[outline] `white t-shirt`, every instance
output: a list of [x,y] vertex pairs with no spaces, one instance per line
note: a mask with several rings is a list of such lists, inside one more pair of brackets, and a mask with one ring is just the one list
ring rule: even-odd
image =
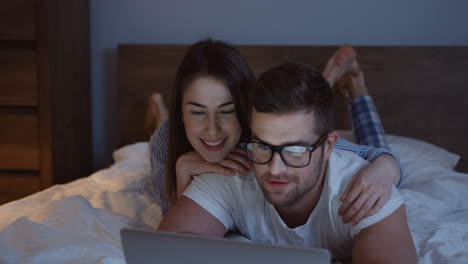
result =
[[363,229],[376,223],[392,213],[402,205],[403,201],[397,189],[393,188],[390,199],[379,212],[363,220],[356,226],[343,223],[342,218],[338,214],[338,210],[341,205],[339,198],[343,193],[348,183],[357,172],[368,162],[349,152],[335,149],[330,156],[322,194],[318,203],[305,224],[292,229],[285,224],[272,204],[265,198],[261,189],[252,173],[247,176],[227,176],[216,174],[204,174],[194,178],[191,184],[183,194],[194,201],[223,223],[228,230],[235,230],[254,242],[301,247],[316,247],[328,249],[332,254],[334,259],[351,259],[352,238]]

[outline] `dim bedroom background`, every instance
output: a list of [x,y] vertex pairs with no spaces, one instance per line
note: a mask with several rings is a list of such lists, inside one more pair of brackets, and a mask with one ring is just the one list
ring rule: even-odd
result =
[[[359,61],[366,76],[369,92],[373,96],[387,133],[388,142],[401,159],[406,175],[405,185],[401,191],[407,206],[409,224],[421,263],[468,263],[468,165],[467,115],[468,81],[468,47],[357,47]],[[120,127],[117,132],[120,146],[113,154],[114,163],[109,167],[67,184],[57,185],[22,199],[0,206],[0,263],[124,263],[119,234],[121,228],[130,227],[154,230],[162,218],[159,206],[150,202],[141,192],[142,179],[149,173],[150,168],[147,138],[143,130],[144,117],[147,98],[154,92],[160,92],[167,103],[175,71],[187,46],[181,45],[123,45],[118,46],[118,115]],[[327,58],[338,47],[326,46],[237,46],[250,63],[256,74],[287,59],[298,60],[321,68]],[[336,122],[342,136],[352,140],[351,128],[346,106],[341,98],[337,97]]]

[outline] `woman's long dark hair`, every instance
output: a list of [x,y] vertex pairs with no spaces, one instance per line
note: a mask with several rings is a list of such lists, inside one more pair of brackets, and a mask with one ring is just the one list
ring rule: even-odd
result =
[[237,119],[239,120],[242,131],[241,140],[246,139],[250,133],[250,129],[248,119],[248,96],[250,88],[255,84],[255,77],[250,67],[247,62],[242,56],[237,49],[222,41],[204,40],[194,44],[189,48],[182,61],[176,74],[174,85],[172,92],[169,120],[169,129],[168,152],[166,167],[166,198],[172,201],[176,200],[176,163],[178,158],[183,154],[193,150],[193,148],[187,139],[182,117],[182,98],[186,87],[195,79],[201,77],[211,77],[223,81],[229,90],[231,94],[235,108]]

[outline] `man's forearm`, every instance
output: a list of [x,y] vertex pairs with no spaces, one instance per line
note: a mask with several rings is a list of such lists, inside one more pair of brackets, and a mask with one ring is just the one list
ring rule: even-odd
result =
[[407,222],[405,206],[401,205],[396,211],[379,222],[367,228],[363,229],[360,233],[355,236],[353,243],[353,250],[352,254],[353,264],[392,264],[396,263],[403,264],[414,264],[418,263],[417,253],[408,226]]
[[224,225],[216,218],[192,200],[182,195],[181,197],[167,213],[159,225],[158,230],[179,233],[185,233],[208,236],[223,237],[227,231]]

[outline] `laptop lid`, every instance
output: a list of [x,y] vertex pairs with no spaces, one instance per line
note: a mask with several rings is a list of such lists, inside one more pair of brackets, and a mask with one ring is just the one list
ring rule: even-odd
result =
[[277,246],[216,238],[209,238],[186,234],[182,234],[154,231],[148,231],[129,229],[122,229],[121,234],[122,244],[126,261],[127,264],[161,263],[185,264],[192,263],[216,264],[220,263],[227,264],[256,264],[260,263],[277,264],[287,264],[291,263],[298,264],[331,264],[331,257],[328,251],[323,249],[309,249],[290,247]]

